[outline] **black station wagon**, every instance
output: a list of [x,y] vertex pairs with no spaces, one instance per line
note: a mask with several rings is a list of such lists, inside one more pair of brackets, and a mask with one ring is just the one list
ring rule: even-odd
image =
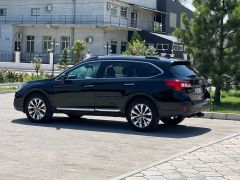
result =
[[67,70],[54,78],[50,79],[34,81],[22,84],[21,85],[15,95],[14,105],[16,110],[24,112],[31,121],[35,123],[50,122],[54,113],[64,113],[73,118],[79,118],[84,115],[109,116],[126,117],[131,127],[140,131],[145,131],[154,129],[158,125],[159,120],[168,125],[176,125],[182,122],[186,117],[201,116],[203,111],[209,109],[210,97],[206,87],[206,81],[194,70],[190,67],[190,63],[186,61],[153,57],[119,56],[100,56],[84,61]]

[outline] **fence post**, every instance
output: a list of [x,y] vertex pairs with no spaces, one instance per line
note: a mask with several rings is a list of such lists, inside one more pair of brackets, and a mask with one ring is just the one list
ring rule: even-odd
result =
[[18,64],[20,63],[20,58],[21,52],[19,51],[15,51],[15,63]]
[[53,52],[50,52],[49,55],[49,63],[52,68],[54,61],[53,63],[54,57],[52,56],[54,56]]

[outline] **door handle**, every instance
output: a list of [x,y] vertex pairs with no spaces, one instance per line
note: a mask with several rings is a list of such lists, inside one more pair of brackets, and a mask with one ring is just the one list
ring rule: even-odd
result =
[[125,83],[124,86],[134,86],[136,84],[134,83]]
[[96,85],[85,85],[84,88],[91,88],[95,86]]

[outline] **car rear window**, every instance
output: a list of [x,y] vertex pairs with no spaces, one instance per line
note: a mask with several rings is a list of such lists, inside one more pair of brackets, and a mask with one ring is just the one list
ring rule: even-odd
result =
[[197,72],[190,66],[186,65],[174,65],[176,66],[172,66],[170,69],[170,70],[175,76],[182,77],[188,77],[195,76],[199,76]]
[[160,70],[157,69],[157,68],[150,64],[146,63],[134,63],[134,69],[136,70],[137,76],[138,77],[149,77],[156,76],[161,74]]

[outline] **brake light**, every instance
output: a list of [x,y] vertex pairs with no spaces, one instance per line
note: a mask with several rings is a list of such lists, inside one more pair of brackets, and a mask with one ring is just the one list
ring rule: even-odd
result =
[[180,91],[185,91],[187,89],[192,88],[192,84],[188,81],[178,80],[167,80],[165,81],[166,85],[175,90]]

